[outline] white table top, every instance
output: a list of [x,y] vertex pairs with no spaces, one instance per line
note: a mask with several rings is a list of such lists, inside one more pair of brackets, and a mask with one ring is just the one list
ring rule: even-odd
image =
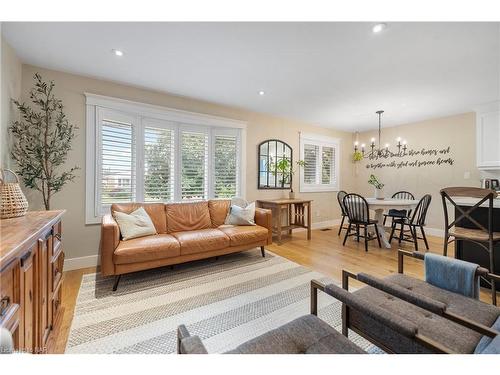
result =
[[368,204],[370,209],[388,209],[392,208],[399,209],[411,209],[417,206],[419,200],[412,200],[396,199],[388,198],[383,200],[374,198],[365,198]]

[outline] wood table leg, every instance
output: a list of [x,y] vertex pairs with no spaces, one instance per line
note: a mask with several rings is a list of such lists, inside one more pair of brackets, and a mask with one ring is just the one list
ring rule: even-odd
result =
[[[290,226],[292,225],[292,205],[287,205],[288,221],[287,225]],[[288,230],[288,234],[290,237],[292,233],[292,229],[290,227]]]
[[281,240],[282,234],[282,208],[279,204],[277,207],[278,214],[277,212],[277,236],[278,244],[281,244],[282,242],[282,238]]
[[311,217],[312,219],[311,206],[309,202],[307,205],[307,239],[310,240],[311,238]]

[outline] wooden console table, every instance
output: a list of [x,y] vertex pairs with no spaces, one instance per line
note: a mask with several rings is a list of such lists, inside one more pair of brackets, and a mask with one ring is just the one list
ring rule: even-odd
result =
[[0,220],[0,327],[6,328],[12,333],[16,350],[32,353],[46,353],[54,335],[54,330],[61,320],[62,312],[61,302],[64,255],[62,244],[62,228],[61,221],[64,211],[43,211],[29,212],[23,217]]
[[298,228],[303,228],[307,229],[307,239],[311,240],[311,204],[312,200],[296,199],[275,199],[273,200],[257,200],[256,202],[258,207],[272,210],[273,222],[273,232],[277,237],[278,244],[282,244],[282,233],[285,229],[290,235],[293,229]]

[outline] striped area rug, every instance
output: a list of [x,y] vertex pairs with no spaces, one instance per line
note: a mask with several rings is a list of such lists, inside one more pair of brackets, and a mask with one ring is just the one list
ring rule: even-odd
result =
[[[172,353],[176,351],[176,327],[184,323],[192,334],[200,336],[210,353],[220,353],[231,349],[246,341],[309,312],[310,280],[332,281],[322,275],[281,257],[268,252],[266,258],[262,258],[259,250],[254,250],[177,266],[172,270],[168,267],[123,276],[117,291],[111,292],[113,278],[104,278],[97,274],[84,275],[77,300],[73,321],[66,349],[66,353]],[[319,316],[339,331],[341,327],[341,303],[319,292]],[[376,348],[354,333],[350,333],[350,339],[366,350],[376,353]]]

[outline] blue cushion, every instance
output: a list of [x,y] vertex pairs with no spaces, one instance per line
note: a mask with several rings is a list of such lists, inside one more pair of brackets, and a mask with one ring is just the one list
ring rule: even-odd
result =
[[[500,335],[495,336],[497,337],[492,338],[487,336],[483,336],[479,342],[475,349],[474,354],[500,354]],[[500,332],[500,315],[495,322],[491,327],[495,330]]]

